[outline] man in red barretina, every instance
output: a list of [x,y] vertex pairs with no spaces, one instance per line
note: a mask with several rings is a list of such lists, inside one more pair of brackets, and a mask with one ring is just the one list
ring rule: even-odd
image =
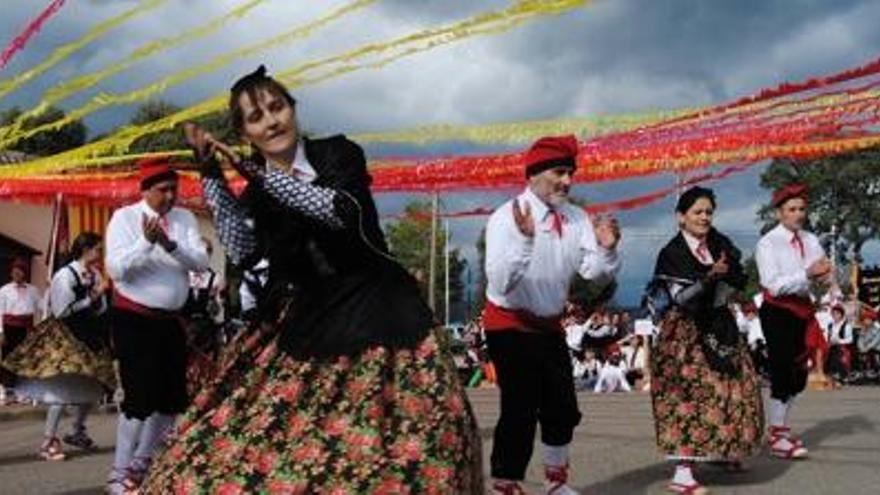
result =
[[779,224],[759,240],[755,253],[764,299],[759,314],[767,345],[771,383],[771,394],[769,404],[769,444],[771,454],[784,459],[798,459],[807,457],[808,451],[800,440],[791,435],[788,420],[795,397],[804,390],[808,377],[806,338],[808,326],[814,317],[815,310],[810,289],[815,282],[828,282],[833,275],[831,264],[815,235],[802,229],[807,219],[808,191],[804,185],[792,184],[776,190],[772,198]]
[[111,331],[124,397],[118,422],[115,459],[108,483],[109,493],[119,493],[136,488],[145,476],[160,440],[173,424],[176,415],[183,412],[188,404],[186,384],[186,341],[178,313],[186,302],[189,290],[189,272],[207,270],[209,260],[195,217],[190,211],[175,206],[178,192],[178,174],[164,161],[144,161],[139,164],[142,201],[114,211],[106,232],[106,268],[113,282]]
[[581,417],[576,400],[572,368],[561,320],[572,277],[576,274],[593,281],[610,281],[619,269],[617,250],[620,235],[616,220],[609,218],[601,219],[594,225],[583,210],[568,201],[578,150],[577,138],[570,136],[540,138],[524,156],[527,185],[525,191],[496,210],[489,219],[486,234],[487,303],[483,317],[490,356],[496,368],[501,392],[501,415],[495,430],[491,466],[493,494],[523,494],[520,484],[532,453],[536,426],[541,423],[546,494],[561,495],[578,493],[568,486],[569,455],[568,448]]

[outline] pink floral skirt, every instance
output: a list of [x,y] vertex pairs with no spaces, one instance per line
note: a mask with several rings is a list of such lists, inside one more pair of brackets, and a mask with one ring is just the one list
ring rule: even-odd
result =
[[651,352],[652,379],[651,383],[657,442],[661,451],[671,458],[698,460],[725,460],[742,459],[757,452],[762,444],[764,418],[759,380],[744,342],[739,346],[743,368],[737,377],[726,377],[715,372],[708,365],[698,339],[698,330],[693,321],[676,312],[670,312],[661,323],[658,343]]
[[483,494],[480,439],[472,411],[440,332],[433,332],[414,349],[369,348],[356,355],[326,360],[297,360],[277,349],[275,329],[266,328],[232,344],[241,350],[223,358],[217,376],[195,398],[171,444],[155,462],[141,493],[184,494],[198,493],[339,494],[392,493]]

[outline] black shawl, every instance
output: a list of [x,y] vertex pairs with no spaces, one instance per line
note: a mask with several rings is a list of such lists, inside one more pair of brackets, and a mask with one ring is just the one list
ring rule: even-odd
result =
[[740,261],[741,253],[728,238],[713,228],[709,233],[706,240],[708,248],[714,260],[718,261],[725,252],[730,268],[725,276],[711,280],[707,276],[712,267],[702,264],[692,253],[682,233],[678,234],[663,248],[658,256],[654,277],[680,279],[696,283],[702,281],[704,289],[688,301],[675,304],[678,310],[694,321],[699,333],[699,342],[710,367],[715,371],[727,376],[738,376],[742,369],[739,348],[742,339],[739,333],[734,316],[726,305],[719,306],[716,301],[719,297],[723,302],[735,290],[742,290],[745,286],[747,279]]

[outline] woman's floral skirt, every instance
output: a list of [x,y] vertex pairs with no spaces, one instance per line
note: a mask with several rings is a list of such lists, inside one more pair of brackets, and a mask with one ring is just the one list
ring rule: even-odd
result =
[[391,350],[374,346],[356,355],[326,360],[297,360],[276,348],[276,329],[266,327],[231,344],[241,350],[222,357],[219,374],[195,398],[169,447],[155,461],[141,492],[153,494],[252,494],[348,494],[391,493],[483,494],[481,445],[475,420],[463,387],[457,377],[445,338],[439,331],[433,332],[414,349]]
[[728,378],[712,370],[707,363],[698,340],[698,330],[693,321],[676,312],[670,312],[661,323],[658,343],[651,351],[652,379],[651,383],[657,442],[661,451],[671,458],[701,460],[742,459],[757,452],[762,445],[764,417],[758,377],[744,342],[738,347],[744,367],[738,377]]
[[107,348],[95,352],[74,336],[64,323],[54,318],[50,318],[40,323],[30,331],[24,341],[2,362],[2,366],[16,376],[15,393],[49,403],[90,403],[98,400],[102,395],[103,389],[112,390],[116,387],[116,376],[112,358]]

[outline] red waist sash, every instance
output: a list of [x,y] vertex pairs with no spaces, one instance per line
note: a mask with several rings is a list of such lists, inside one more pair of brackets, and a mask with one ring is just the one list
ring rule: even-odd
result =
[[561,316],[545,317],[538,316],[525,310],[517,310],[500,307],[487,300],[483,313],[483,323],[485,331],[490,331],[511,330],[512,329],[531,332],[541,331],[542,332],[563,332],[561,321]]
[[33,327],[34,319],[34,314],[17,315],[5,314],[3,316],[3,325],[5,326],[31,328]]
[[113,308],[130,312],[153,319],[174,319],[179,317],[178,311],[173,311],[145,306],[128,298],[116,291],[113,296]]
[[785,309],[792,313],[802,320],[807,320],[813,317],[816,309],[813,303],[808,299],[803,297],[791,295],[779,296],[773,296],[767,288],[763,288],[764,303],[768,303],[780,308]]

